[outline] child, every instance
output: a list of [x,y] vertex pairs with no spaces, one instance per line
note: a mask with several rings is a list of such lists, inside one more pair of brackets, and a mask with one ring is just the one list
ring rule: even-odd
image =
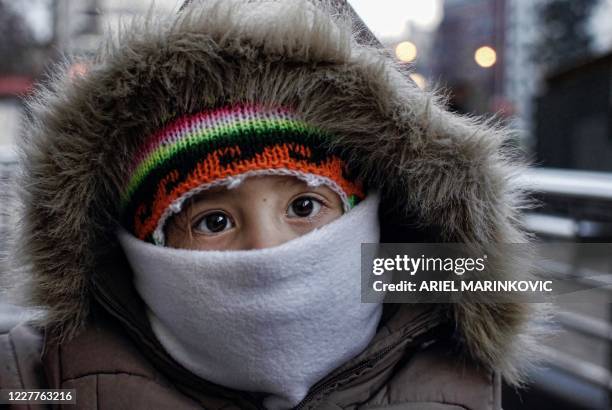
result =
[[[16,327],[1,340],[24,348],[0,353],[22,368],[0,379],[3,388],[15,387],[76,389],[77,408],[338,409],[374,408],[413,409],[500,409],[500,375],[510,384],[521,384],[535,351],[529,318],[534,316],[530,305],[466,303],[431,305],[360,303],[360,243],[466,241],[492,245],[526,241],[517,221],[523,199],[517,177],[522,168],[507,156],[504,131],[445,111],[433,96],[410,83],[401,68],[385,52],[356,43],[349,18],[328,6],[298,1],[196,0],[177,15],[131,27],[88,62],[85,75],[58,77],[31,102],[32,119],[20,144],[23,151],[21,258],[32,280],[26,294],[31,304],[47,309],[35,325]],[[512,260],[495,260],[496,278],[513,276]],[[41,359],[34,353],[44,333]]]
[[122,195],[124,225],[129,231],[120,230],[119,238],[134,273],[134,286],[146,304],[148,320],[157,340],[175,361],[201,378],[234,389],[267,394],[262,403],[266,408],[285,409],[298,405],[317,381],[364,350],[374,335],[382,313],[381,303],[360,303],[360,244],[379,242],[378,197],[374,192],[366,197],[363,185],[350,173],[342,155],[326,148],[326,139],[334,138],[303,120],[289,107],[264,107],[257,104],[234,104],[176,118],[143,142],[135,155]]

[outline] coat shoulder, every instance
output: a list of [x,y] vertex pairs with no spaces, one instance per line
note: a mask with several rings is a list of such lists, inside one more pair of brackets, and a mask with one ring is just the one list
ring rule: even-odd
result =
[[120,324],[110,320],[104,320],[97,318],[98,320],[91,320],[79,334],[71,339],[60,344],[52,343],[45,345],[45,351],[42,358],[45,369],[49,375],[50,383],[56,388],[69,381],[95,375],[123,375],[161,381],[160,375],[123,330]]
[[42,365],[41,357],[43,342],[43,336],[40,330],[26,323],[20,323],[8,329],[3,329],[0,333],[0,373],[0,388],[23,389],[38,389],[45,388],[47,384]]
[[140,351],[121,327],[119,323],[109,320],[90,321],[83,331],[69,341],[59,344],[50,344],[45,346],[45,352],[42,359],[44,368],[49,380],[50,388],[75,389],[79,398],[80,408],[87,409],[108,409],[129,407],[134,409],[151,408],[199,409],[196,403],[180,392],[166,379]]

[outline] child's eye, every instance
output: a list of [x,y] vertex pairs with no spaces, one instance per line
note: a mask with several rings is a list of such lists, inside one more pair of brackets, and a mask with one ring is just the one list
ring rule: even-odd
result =
[[203,233],[207,235],[213,235],[224,231],[232,228],[234,225],[231,219],[228,215],[223,212],[219,211],[215,211],[207,214],[198,220],[194,226],[194,229],[199,232]]
[[305,217],[312,217],[316,215],[321,211],[322,202],[312,197],[304,196],[298,198],[291,202],[287,211],[287,215],[290,217],[304,218]]

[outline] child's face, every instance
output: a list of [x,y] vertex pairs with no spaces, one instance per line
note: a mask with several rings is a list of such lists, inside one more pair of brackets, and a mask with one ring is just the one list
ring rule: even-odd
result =
[[336,193],[326,186],[311,187],[297,178],[288,176],[263,176],[247,178],[237,188],[229,190],[224,187],[206,191],[185,204],[184,210],[169,221],[166,231],[166,243],[169,247],[202,250],[242,250],[272,247],[302,235],[339,217],[343,212],[342,201]]

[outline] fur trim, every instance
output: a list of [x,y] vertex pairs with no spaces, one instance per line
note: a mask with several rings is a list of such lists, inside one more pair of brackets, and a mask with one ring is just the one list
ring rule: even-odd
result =
[[[20,142],[23,169],[19,184],[22,213],[19,234],[20,271],[26,268],[31,272],[30,304],[49,308],[44,322],[61,341],[73,337],[82,327],[88,315],[90,299],[89,281],[99,263],[120,252],[113,235],[116,225],[120,190],[133,154],[144,138],[176,114],[197,112],[207,107],[238,102],[293,106],[306,121],[339,137],[335,144],[344,151],[363,179],[392,198],[398,221],[415,212],[423,225],[441,225],[442,240],[494,244],[527,242],[519,223],[519,212],[527,203],[518,178],[524,168],[507,150],[508,131],[493,124],[447,112],[437,96],[420,90],[406,78],[406,70],[382,50],[358,44],[349,17],[324,5],[320,9],[302,1],[209,0],[187,7],[182,13],[157,20],[150,13],[145,20],[136,20],[107,41],[92,60],[83,62],[89,67],[86,74],[71,78],[67,61],[53,73],[47,86],[39,88],[29,103],[31,119]],[[487,367],[500,370],[510,383],[520,383],[535,351],[532,328],[535,305],[462,303],[446,307],[456,321],[465,352]],[[513,277],[513,261],[499,260],[498,277]]]

